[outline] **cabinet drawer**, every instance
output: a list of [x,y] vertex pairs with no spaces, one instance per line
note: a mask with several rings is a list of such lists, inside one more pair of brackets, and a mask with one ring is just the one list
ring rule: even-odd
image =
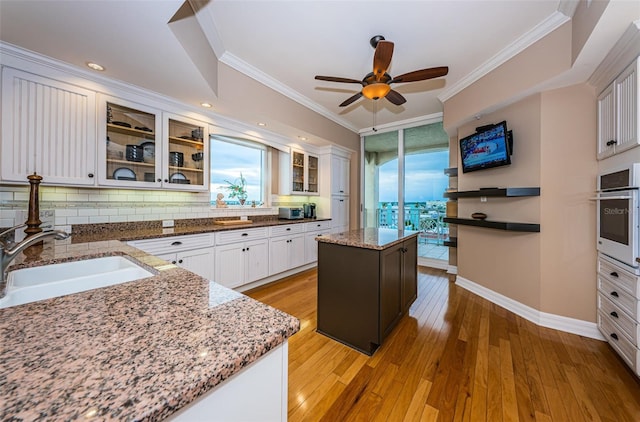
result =
[[323,221],[311,222],[305,223],[305,232],[309,232],[323,230],[330,229],[331,227],[331,221],[329,220],[325,220],[327,221]]
[[287,235],[297,233],[303,233],[304,224],[286,224],[288,225],[270,226],[270,235],[271,237]]
[[638,300],[634,297],[622,290],[607,279],[598,274],[598,288],[602,294],[617,306],[629,314],[634,320],[638,321]]
[[259,228],[253,228],[233,230],[218,232],[215,235],[216,244],[220,245],[241,242],[251,240],[259,239],[267,237],[267,227],[263,227]]
[[602,292],[598,292],[598,310],[609,317],[608,318],[612,321],[626,334],[634,345],[638,345],[638,325],[636,321],[632,319],[629,315],[613,303],[602,294]]
[[163,254],[194,249],[205,248],[213,245],[213,237],[211,233],[202,234],[179,236],[173,236],[164,238],[148,239],[128,242],[129,245],[137,248],[151,254]]
[[639,277],[612,263],[605,258],[600,256],[598,260],[598,272],[603,276],[609,280],[616,286],[632,295],[634,297],[640,299],[640,289],[639,285],[640,281],[640,277]]
[[614,348],[627,364],[637,373],[638,371],[638,360],[640,356],[639,350],[616,328],[607,315],[600,312],[598,312],[598,327],[611,346]]

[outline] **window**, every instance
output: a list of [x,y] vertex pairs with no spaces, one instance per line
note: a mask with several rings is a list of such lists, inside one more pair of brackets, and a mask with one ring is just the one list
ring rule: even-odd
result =
[[211,203],[215,204],[218,193],[224,194],[224,199],[228,205],[241,205],[238,197],[230,197],[230,191],[225,188],[229,183],[238,184],[241,176],[245,179],[247,195],[247,205],[254,201],[258,205],[263,203],[265,197],[266,147],[261,144],[242,139],[219,136],[211,136],[210,153],[211,157],[210,182]]

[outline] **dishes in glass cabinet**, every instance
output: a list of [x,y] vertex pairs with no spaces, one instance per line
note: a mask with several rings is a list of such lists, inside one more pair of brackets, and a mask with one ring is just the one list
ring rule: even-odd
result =
[[155,161],[155,142],[149,141],[144,141],[139,144],[143,151],[143,161],[146,163],[154,163]]
[[136,175],[134,171],[128,168],[121,167],[121,168],[116,169],[113,174],[113,178],[117,180],[121,180],[136,181]]
[[170,177],[170,181],[171,183],[184,184],[190,184],[190,180],[186,178],[184,174],[177,172],[173,173]]
[[115,125],[123,127],[131,128],[131,124],[125,122],[117,121],[113,121],[112,124]]

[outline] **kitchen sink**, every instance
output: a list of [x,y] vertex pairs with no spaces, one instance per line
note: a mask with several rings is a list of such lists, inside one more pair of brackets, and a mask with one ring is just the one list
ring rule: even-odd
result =
[[136,264],[127,258],[120,256],[112,256],[20,269],[9,272],[7,278],[6,295],[0,299],[0,309],[28,303],[71,294],[154,276],[155,274]]

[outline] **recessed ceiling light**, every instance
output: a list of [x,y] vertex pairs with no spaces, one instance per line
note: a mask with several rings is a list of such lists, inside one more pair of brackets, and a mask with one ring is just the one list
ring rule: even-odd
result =
[[87,62],[87,66],[92,69],[98,71],[104,71],[105,69],[104,67],[96,63],[91,62]]
[[307,139],[306,137],[302,136],[298,136],[298,139],[302,141],[306,141]]
[[211,108],[212,106],[212,104],[206,102],[202,102],[201,105],[203,107],[207,108]]
[[262,122],[259,122],[257,123],[259,127],[260,126],[265,127],[266,125],[266,123]]

